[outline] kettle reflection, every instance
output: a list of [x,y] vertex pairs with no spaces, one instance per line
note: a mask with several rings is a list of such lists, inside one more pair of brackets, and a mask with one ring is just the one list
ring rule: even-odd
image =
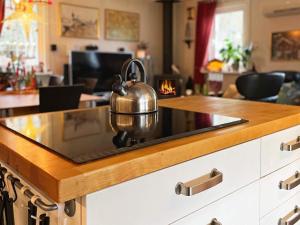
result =
[[153,136],[156,130],[158,122],[158,112],[154,112],[154,113],[134,115],[124,114],[110,113],[110,124],[113,130],[117,135],[113,137],[113,141],[114,145],[118,148],[126,147],[130,147],[139,143],[142,143],[146,141],[146,139]]

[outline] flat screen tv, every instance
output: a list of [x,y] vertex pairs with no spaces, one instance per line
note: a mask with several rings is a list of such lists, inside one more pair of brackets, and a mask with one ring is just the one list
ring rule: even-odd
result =
[[97,79],[96,87],[94,88],[94,92],[108,92],[112,91],[112,85],[114,81],[114,76],[121,73],[121,69],[124,62],[129,59],[133,57],[133,53],[110,53],[106,52],[86,51],[71,51],[70,61],[71,67],[69,79],[71,84],[75,84],[82,83],[82,80],[91,79]]

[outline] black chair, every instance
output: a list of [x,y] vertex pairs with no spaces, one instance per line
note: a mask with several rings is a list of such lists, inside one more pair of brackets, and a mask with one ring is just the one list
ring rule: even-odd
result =
[[284,83],[285,77],[283,73],[253,73],[251,74],[243,75],[239,77],[236,81],[236,85],[238,90],[241,95],[245,97],[245,99],[250,100],[269,102],[276,102],[278,96],[277,96],[283,83]]
[[271,73],[283,73],[285,76],[285,81],[283,82],[287,83],[295,81],[296,83],[300,82],[300,72],[298,71],[274,71]]
[[43,87],[39,89],[39,99],[40,103],[39,106],[39,110],[41,113],[46,112],[50,112],[64,110],[74,109],[78,108],[80,100],[81,93],[83,92],[83,85],[76,85],[72,86],[59,86]]

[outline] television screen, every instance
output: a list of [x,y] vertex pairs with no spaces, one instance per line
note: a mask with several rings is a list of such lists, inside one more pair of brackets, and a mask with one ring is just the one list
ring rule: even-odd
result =
[[73,84],[84,83],[92,83],[88,81],[95,81],[96,83],[95,87],[93,87],[93,92],[108,92],[112,91],[112,85],[114,81],[114,75],[120,74],[122,66],[124,62],[132,57],[132,53],[109,53],[88,51],[84,52],[77,52],[75,51],[71,53],[71,81]]

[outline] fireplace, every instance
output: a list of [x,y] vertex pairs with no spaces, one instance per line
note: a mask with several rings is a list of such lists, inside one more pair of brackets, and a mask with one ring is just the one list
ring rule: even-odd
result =
[[168,98],[181,96],[183,88],[183,80],[181,76],[172,74],[170,75],[158,75],[154,76],[153,84],[158,96],[158,98]]
[[182,76],[175,74],[171,74],[173,73],[172,69],[173,59],[173,4],[181,1],[179,0],[155,0],[163,5],[163,75],[155,75],[153,78],[153,86],[156,91],[159,98],[168,98],[181,96],[183,93],[183,80]]
[[159,83],[158,87],[160,95],[171,95],[176,96],[176,80],[170,80],[166,79],[164,80],[160,80]]

